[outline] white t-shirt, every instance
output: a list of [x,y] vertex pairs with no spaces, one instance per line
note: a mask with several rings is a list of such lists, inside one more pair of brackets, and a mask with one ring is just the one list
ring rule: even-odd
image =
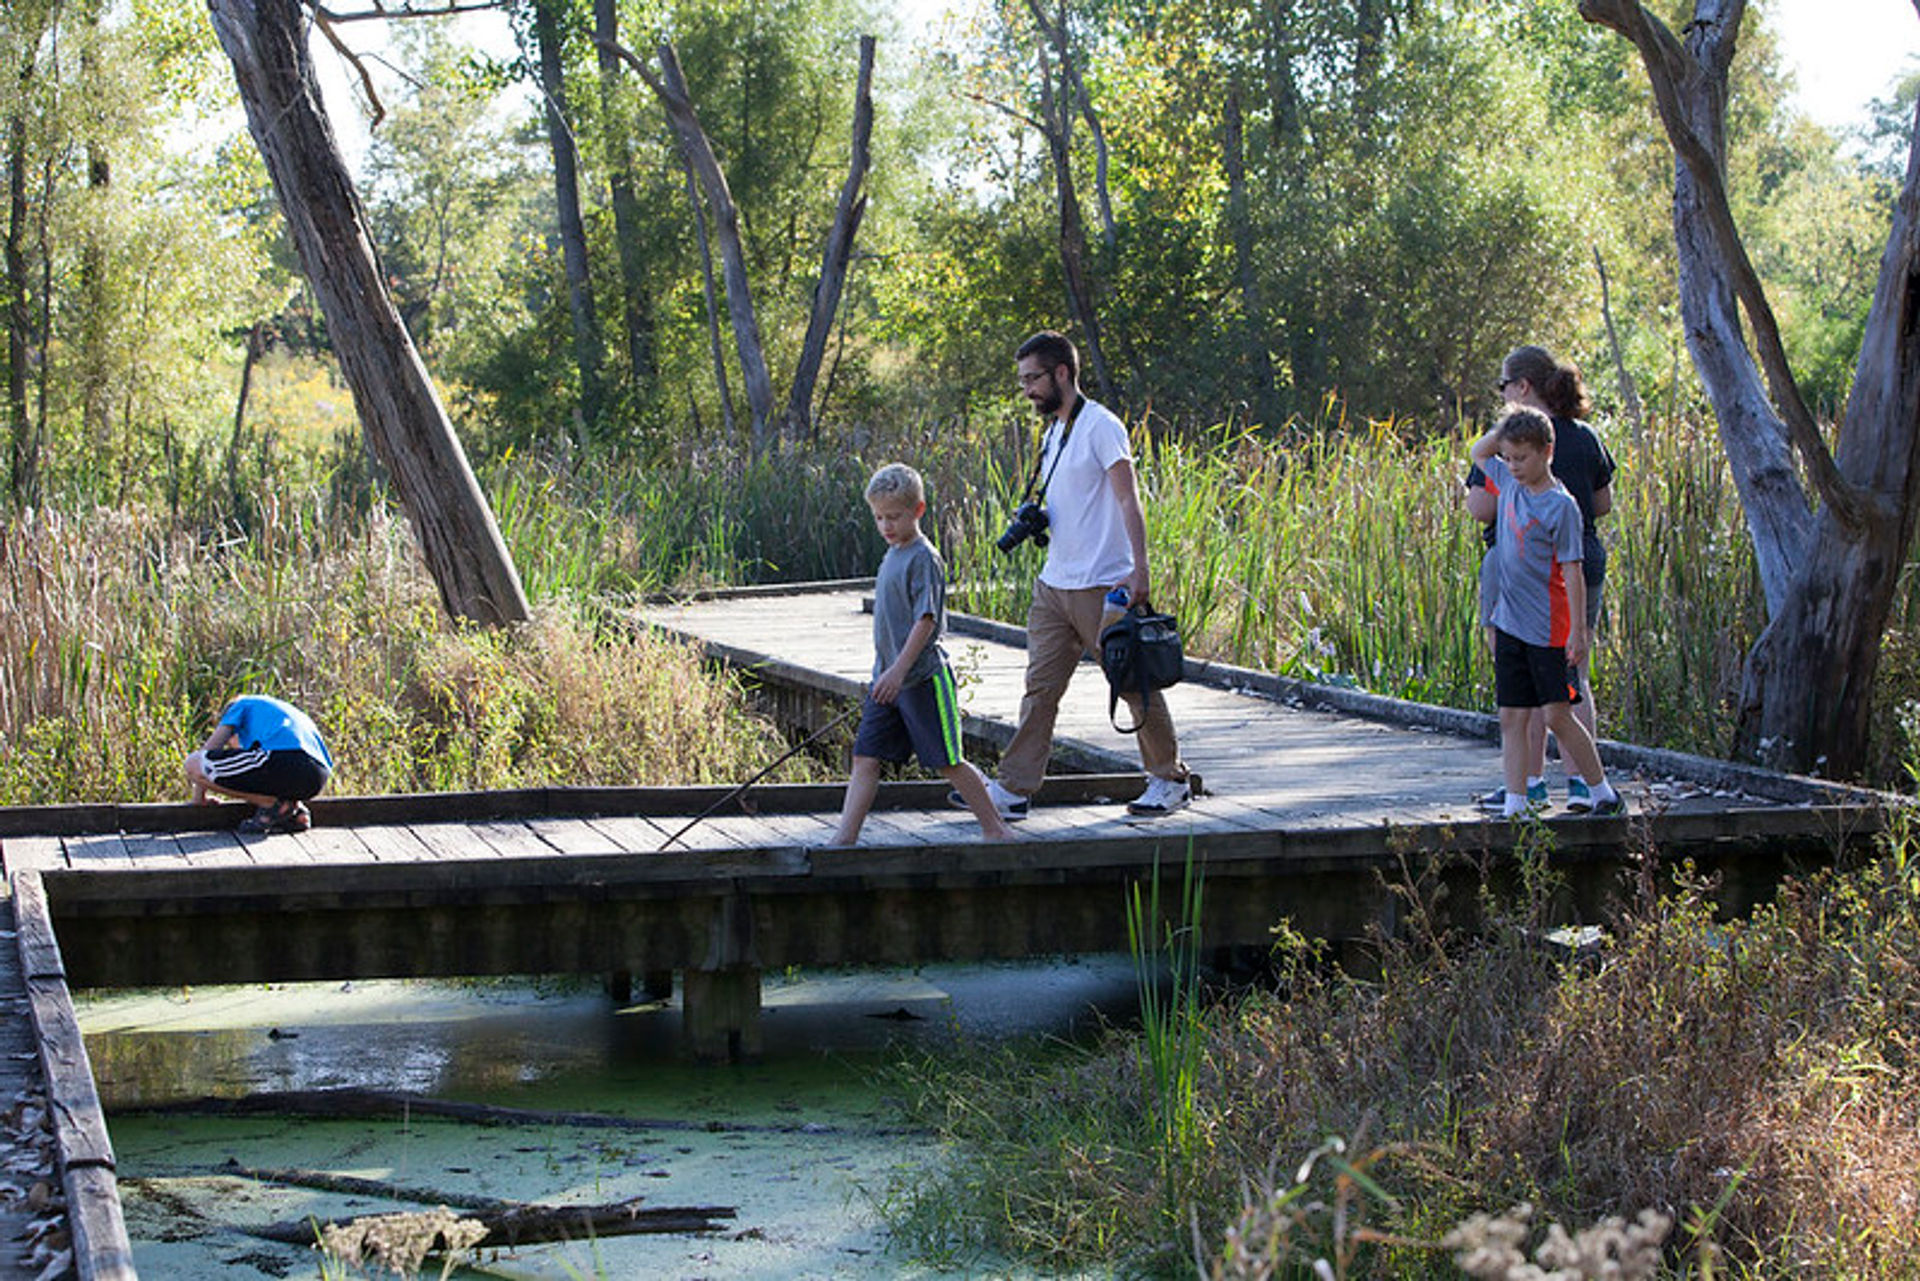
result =
[[1040,580],[1057,589],[1109,588],[1125,580],[1133,570],[1132,550],[1108,472],[1115,463],[1132,458],[1126,430],[1110,409],[1087,399],[1076,418],[1056,466],[1054,459],[1064,429],[1064,419],[1056,419],[1043,439],[1042,478],[1051,473],[1046,492],[1050,541]]

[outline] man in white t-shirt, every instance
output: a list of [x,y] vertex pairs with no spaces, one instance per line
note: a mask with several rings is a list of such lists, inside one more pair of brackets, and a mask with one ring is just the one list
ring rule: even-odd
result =
[[[1005,818],[1024,818],[1030,797],[1042,783],[1050,754],[1058,705],[1084,652],[1097,651],[1106,594],[1121,585],[1135,603],[1150,598],[1145,529],[1127,432],[1111,410],[1083,396],[1078,386],[1079,356],[1072,342],[1059,333],[1044,330],[1023,342],[1017,353],[1021,391],[1048,422],[1038,474],[1046,478],[1047,558],[1034,586],[1027,626],[1029,656],[1018,727],[1002,758],[999,778],[989,782],[989,794]],[[1188,804],[1187,770],[1179,757],[1176,733],[1162,694],[1124,696],[1140,729],[1137,738],[1149,785],[1128,810],[1138,816],[1163,816]]]

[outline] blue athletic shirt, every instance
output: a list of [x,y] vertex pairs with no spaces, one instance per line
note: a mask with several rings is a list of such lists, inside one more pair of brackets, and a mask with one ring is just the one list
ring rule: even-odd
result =
[[269,750],[298,750],[326,765],[330,771],[333,767],[331,756],[313,721],[299,709],[281,700],[266,696],[248,695],[237,698],[225,709],[219,723],[234,728],[241,747]]

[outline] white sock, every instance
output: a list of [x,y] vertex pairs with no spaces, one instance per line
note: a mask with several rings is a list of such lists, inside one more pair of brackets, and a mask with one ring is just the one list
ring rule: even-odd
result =
[[1591,798],[1596,804],[1607,803],[1617,798],[1617,794],[1608,781],[1603,781],[1596,784],[1589,784]]
[[1527,779],[1527,788],[1530,793],[1535,787],[1544,787],[1546,782],[1544,775],[1539,776],[1529,776]]
[[1523,814],[1527,807],[1527,801],[1524,793],[1516,794],[1510,791],[1504,796],[1503,817],[1510,818]]

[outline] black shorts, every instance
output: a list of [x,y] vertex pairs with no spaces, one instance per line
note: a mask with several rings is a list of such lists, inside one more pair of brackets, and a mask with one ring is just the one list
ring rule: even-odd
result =
[[205,771],[209,781],[222,791],[289,800],[307,800],[318,794],[329,780],[330,772],[322,762],[297,749],[265,750],[257,748],[216,748],[204,754]]
[[893,704],[879,704],[867,696],[854,745],[854,754],[889,762],[903,762],[913,753],[928,770],[941,771],[964,761],[956,685],[950,668],[943,663],[931,678],[902,689]]
[[1494,655],[1496,702],[1499,707],[1538,707],[1556,703],[1579,702],[1576,674],[1567,662],[1565,648],[1531,645],[1496,628]]

